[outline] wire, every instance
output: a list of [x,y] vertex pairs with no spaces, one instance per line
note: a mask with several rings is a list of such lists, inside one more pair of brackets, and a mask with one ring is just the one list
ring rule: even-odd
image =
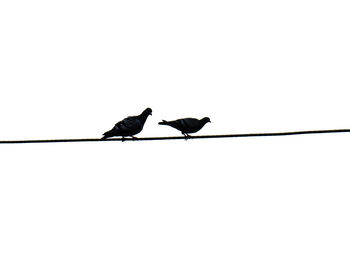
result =
[[113,138],[102,140],[97,138],[67,139],[55,139],[33,140],[6,140],[0,141],[0,144],[13,144],[36,143],[57,143],[80,142],[100,142],[123,141],[145,141],[168,140],[172,140],[195,139],[200,139],[223,138],[246,137],[262,137],[281,136],[300,135],[313,134],[336,133],[345,133],[350,132],[350,129],[336,129],[332,130],[322,130],[300,131],[285,132],[263,133],[256,133],[236,134],[214,135],[206,135],[186,137],[182,136],[162,137],[153,137],[131,138]]

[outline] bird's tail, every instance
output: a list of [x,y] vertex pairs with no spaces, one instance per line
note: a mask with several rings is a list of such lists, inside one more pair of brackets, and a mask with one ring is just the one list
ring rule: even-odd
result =
[[157,123],[160,125],[168,125],[168,122],[166,120],[162,120],[162,122]]
[[104,133],[102,138],[100,139],[103,140],[104,140],[108,138],[114,136],[110,133],[112,133],[111,129],[110,131],[108,131]]

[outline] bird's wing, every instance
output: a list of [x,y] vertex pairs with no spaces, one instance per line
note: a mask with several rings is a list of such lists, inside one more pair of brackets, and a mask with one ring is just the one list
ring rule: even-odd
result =
[[139,119],[135,116],[131,116],[126,118],[121,121],[119,121],[116,125],[115,123],[114,129],[117,129],[125,131],[129,130],[133,131],[131,130],[139,129],[142,124]]
[[181,127],[182,127],[187,130],[190,130],[195,129],[199,126],[200,122],[198,119],[192,118],[183,118],[185,119],[181,119],[177,120],[177,121]]

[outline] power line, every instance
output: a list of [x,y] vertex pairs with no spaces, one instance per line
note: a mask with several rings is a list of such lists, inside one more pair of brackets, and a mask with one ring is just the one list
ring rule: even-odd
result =
[[[103,140],[96,138],[90,138],[68,139],[55,139],[33,140],[6,140],[0,141],[0,144],[13,144],[36,143],[58,143],[81,142],[100,142],[123,141],[145,141],[168,140],[183,140],[188,138],[182,136],[173,136],[169,137],[153,137],[129,138],[112,138]],[[345,133],[350,132],[350,129],[335,129],[331,130],[322,130],[300,131],[283,132],[265,133],[255,133],[235,134],[213,135],[209,135],[191,136],[190,139],[201,139],[224,138],[247,137],[260,137],[283,136],[300,135],[313,134],[336,133]]]

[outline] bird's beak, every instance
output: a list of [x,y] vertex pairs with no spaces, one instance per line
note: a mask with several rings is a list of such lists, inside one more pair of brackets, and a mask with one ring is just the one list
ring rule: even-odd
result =
[[152,117],[152,112],[150,114]]

